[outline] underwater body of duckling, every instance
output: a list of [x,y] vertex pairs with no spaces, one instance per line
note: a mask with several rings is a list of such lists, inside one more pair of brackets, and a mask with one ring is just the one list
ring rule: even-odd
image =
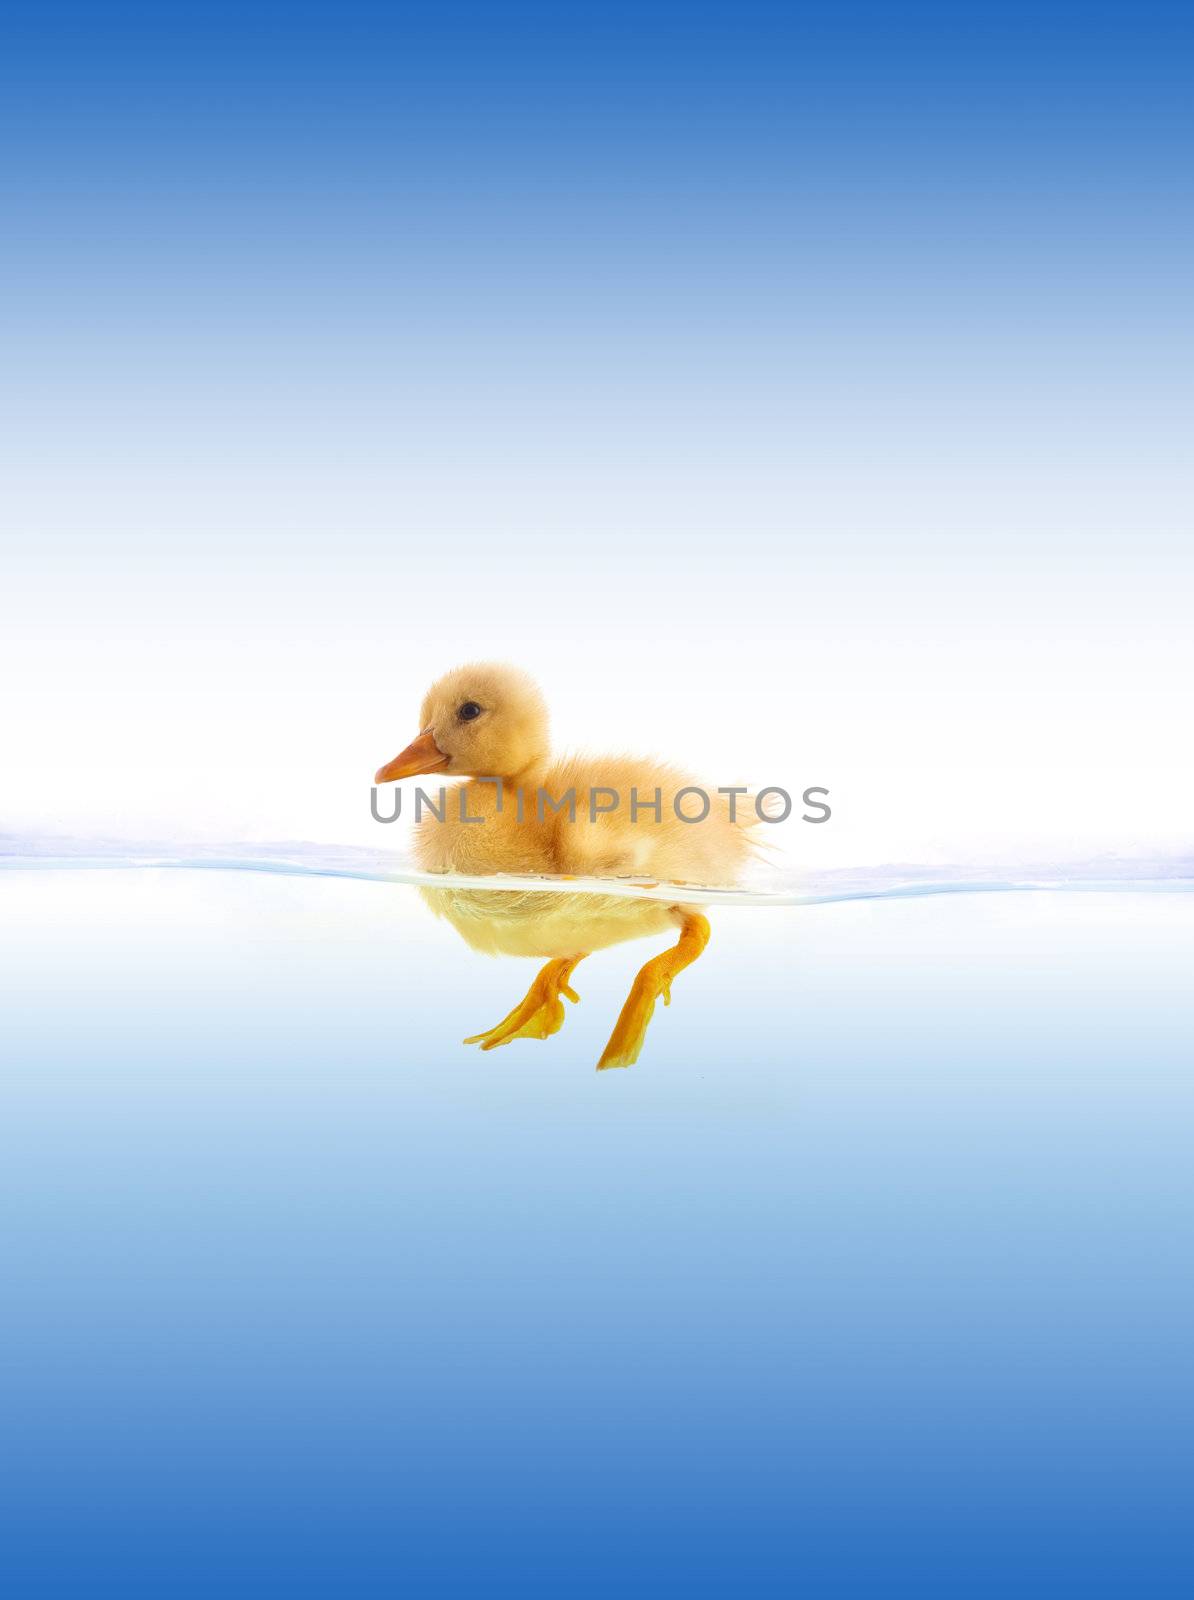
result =
[[[647,877],[670,884],[734,886],[751,857],[759,816],[747,810],[739,814],[728,792],[699,790],[690,776],[659,762],[622,756],[552,758],[546,705],[537,686],[524,673],[505,665],[478,664],[456,668],[437,681],[422,700],[419,736],[375,774],[376,783],[434,774],[465,779],[459,804],[424,818],[416,830],[416,858],[426,871],[462,874],[510,873],[572,877]],[[474,949],[547,960],[524,997],[498,1024],[465,1040],[490,1050],[518,1039],[547,1039],[564,1021],[563,997],[579,1000],[569,981],[577,965],[595,951],[628,940],[680,929],[676,945],[645,964],[637,975],[597,1068],[627,1067],[637,1061],[658,998],[669,1004],[673,978],[699,958],[709,939],[709,924],[698,905],[596,895],[423,888],[424,897],[435,912],[449,920]],[[654,806],[550,807],[534,803],[537,796],[577,794],[656,797]],[[706,816],[686,822],[675,801],[688,790],[704,795]]]

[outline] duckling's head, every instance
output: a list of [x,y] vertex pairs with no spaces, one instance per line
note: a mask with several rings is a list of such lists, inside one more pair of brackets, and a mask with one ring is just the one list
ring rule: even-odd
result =
[[376,784],[433,772],[456,775],[518,779],[545,762],[549,748],[547,712],[537,685],[519,669],[501,664],[478,664],[456,668],[435,683],[424,698],[419,721],[423,731],[406,749],[376,772]]

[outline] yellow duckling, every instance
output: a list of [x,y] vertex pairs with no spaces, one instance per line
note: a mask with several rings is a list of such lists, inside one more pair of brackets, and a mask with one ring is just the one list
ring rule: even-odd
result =
[[[676,884],[733,885],[753,850],[747,827],[756,819],[734,813],[730,800],[666,765],[623,757],[551,757],[547,711],[539,689],[527,675],[510,666],[483,664],[457,668],[440,679],[423,699],[419,737],[375,774],[377,783],[430,774],[470,780],[445,796],[441,816],[429,811],[415,830],[415,853],[424,870],[447,873],[643,877]],[[709,936],[709,923],[695,906],[584,892],[437,889],[422,891],[436,913],[447,917],[472,947],[492,953],[548,958],[522,1002],[496,1027],[466,1040],[488,1050],[518,1038],[545,1038],[559,1030],[565,1015],[561,995],[578,1000],[568,981],[577,964],[592,952],[621,941],[681,927],[678,943],[639,971],[598,1067],[628,1066],[636,1060],[658,997],[669,1003],[671,980],[702,953]],[[677,816],[676,795],[684,815],[696,817],[707,797],[707,816],[688,822]]]

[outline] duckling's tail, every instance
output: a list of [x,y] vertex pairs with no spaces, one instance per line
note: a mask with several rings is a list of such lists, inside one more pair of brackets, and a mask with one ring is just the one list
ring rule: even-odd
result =
[[775,790],[765,790],[758,792],[750,790],[738,798],[733,819],[734,824],[742,831],[748,848],[759,859],[765,859],[768,852],[776,852],[779,848],[778,843],[767,835],[768,826],[782,820],[785,815],[784,798]]

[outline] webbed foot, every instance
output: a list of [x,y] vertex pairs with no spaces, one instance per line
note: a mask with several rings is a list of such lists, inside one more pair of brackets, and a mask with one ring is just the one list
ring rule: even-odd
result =
[[631,1066],[638,1058],[658,998],[662,998],[665,1005],[670,1004],[670,987],[675,976],[700,956],[708,941],[710,930],[706,918],[699,913],[675,908],[683,929],[676,946],[647,962],[638,974],[598,1065],[598,1070]]
[[464,1040],[464,1044],[480,1044],[482,1049],[487,1051],[520,1038],[545,1039],[559,1031],[566,1017],[561,995],[577,1004],[580,998],[567,981],[574,969],[584,958],[584,954],[566,958],[558,958],[548,962],[536,976],[523,1000],[498,1024],[487,1031]]

